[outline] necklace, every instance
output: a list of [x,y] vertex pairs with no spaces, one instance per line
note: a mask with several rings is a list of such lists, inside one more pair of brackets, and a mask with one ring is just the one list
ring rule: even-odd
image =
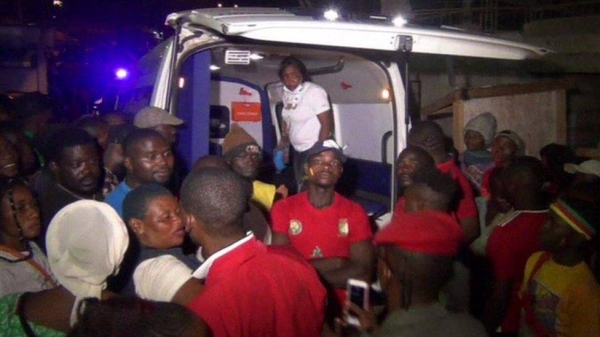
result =
[[93,198],[86,198],[75,193],[74,193],[66,188],[60,184],[58,183],[54,183],[61,189],[79,200],[84,200],[89,199],[97,201],[97,197],[95,193],[92,197]]
[[30,244],[26,244],[27,248],[24,252],[19,252],[7,246],[1,245],[0,246],[0,251],[10,254],[18,258],[15,259],[10,259],[0,255],[0,259],[9,263],[16,263],[28,260],[33,258],[33,251]]

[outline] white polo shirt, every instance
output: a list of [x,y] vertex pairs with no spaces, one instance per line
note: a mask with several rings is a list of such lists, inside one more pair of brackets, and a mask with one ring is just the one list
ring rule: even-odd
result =
[[330,106],[326,92],[322,87],[310,82],[304,82],[299,90],[292,92],[284,88],[282,97],[284,106],[282,113],[283,120],[289,127],[289,132],[290,142],[296,151],[301,152],[308,150],[317,142],[321,126],[319,121],[317,115],[330,110]]

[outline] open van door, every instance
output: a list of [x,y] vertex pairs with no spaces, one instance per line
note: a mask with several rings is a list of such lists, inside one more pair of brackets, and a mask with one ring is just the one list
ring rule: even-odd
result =
[[210,153],[219,154],[221,143],[231,124],[238,123],[256,139],[269,159],[281,133],[281,84],[277,75],[279,64],[284,57],[294,55],[306,64],[312,81],[323,87],[328,93],[334,115],[336,140],[344,147],[349,159],[341,186],[349,197],[358,200],[370,214],[392,212],[396,197],[395,159],[406,144],[406,137],[410,122],[407,100],[408,59],[411,53],[422,53],[519,60],[545,55],[547,50],[523,44],[451,30],[437,30],[409,26],[397,27],[388,22],[331,21],[275,8],[216,8],[195,10],[171,14],[166,22],[176,30],[175,36],[144,62],[160,64],[156,72],[143,75],[144,79],[155,78],[149,105],[164,108],[185,120],[186,127],[181,134],[179,149],[189,167],[197,157]]

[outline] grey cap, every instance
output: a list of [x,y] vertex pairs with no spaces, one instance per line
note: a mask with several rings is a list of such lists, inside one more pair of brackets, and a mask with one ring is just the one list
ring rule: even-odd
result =
[[183,120],[180,119],[170,114],[165,110],[157,107],[149,106],[142,109],[135,115],[134,120],[134,125],[139,128],[153,128],[160,125],[172,125],[177,126],[183,124]]

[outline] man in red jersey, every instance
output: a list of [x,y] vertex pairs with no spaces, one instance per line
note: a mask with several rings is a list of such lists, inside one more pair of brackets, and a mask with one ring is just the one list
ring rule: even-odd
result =
[[307,161],[304,165],[305,172],[308,177],[308,187],[307,191],[279,201],[273,207],[271,213],[273,225],[273,245],[291,245],[316,268],[321,275],[336,291],[337,297],[342,305],[346,299],[345,289],[348,278],[359,279],[369,281],[374,266],[374,254],[371,241],[372,233],[366,212],[360,205],[345,198],[335,192],[334,188],[342,173],[345,157],[339,145],[332,140],[324,140],[316,143],[307,153]]
[[446,138],[440,126],[436,123],[432,121],[424,121],[416,124],[410,131],[408,137],[408,145],[417,146],[427,151],[433,158],[438,169],[443,173],[450,174],[455,181],[459,184],[462,192],[462,197],[459,202],[457,207],[453,212],[459,221],[465,237],[465,241],[469,244],[473,241],[480,235],[480,231],[477,207],[475,203],[473,190],[468,180],[457,165],[454,157],[447,154],[446,147]]

